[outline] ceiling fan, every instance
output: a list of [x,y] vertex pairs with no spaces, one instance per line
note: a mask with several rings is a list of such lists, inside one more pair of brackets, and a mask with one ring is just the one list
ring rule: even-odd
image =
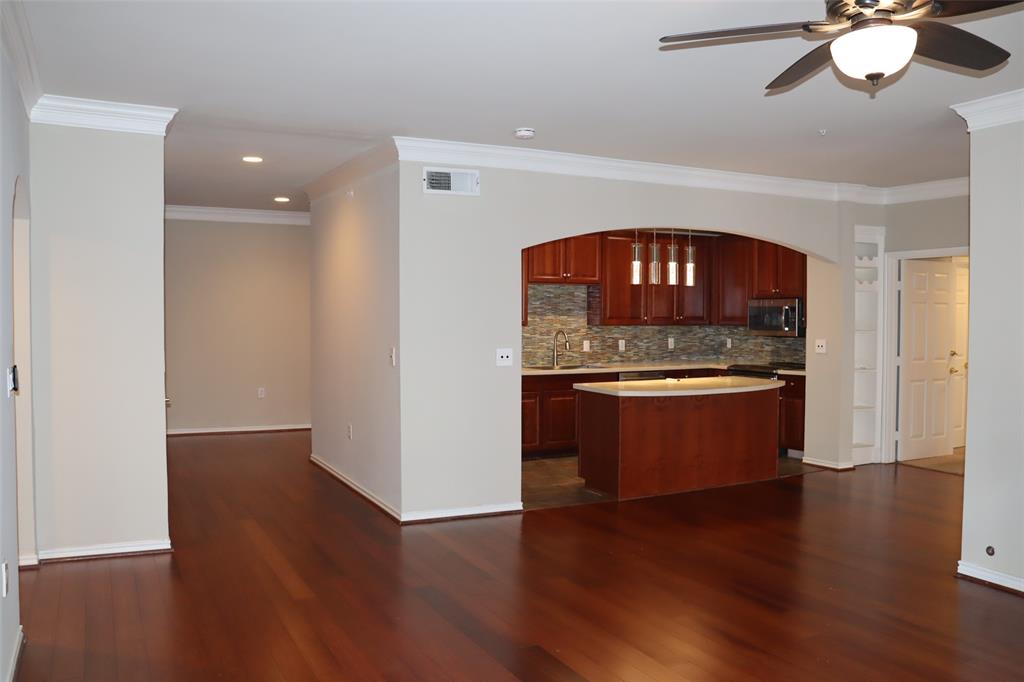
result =
[[847,31],[842,35],[820,45],[797,61],[765,87],[772,90],[789,86],[833,61],[844,74],[877,85],[880,80],[901,70],[915,54],[949,64],[980,71],[998,66],[1010,57],[1009,52],[982,38],[956,27],[928,19],[959,16],[1020,3],[1024,0],[825,0],[828,20],[774,24],[664,36],[659,41],[664,44],[673,44],[750,37],[768,37],[778,34],[798,32],[829,34]]

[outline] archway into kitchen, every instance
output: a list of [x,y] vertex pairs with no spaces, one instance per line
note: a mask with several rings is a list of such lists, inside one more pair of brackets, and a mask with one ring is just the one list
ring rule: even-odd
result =
[[[714,431],[729,432],[728,423],[701,430],[702,444],[683,442],[668,446],[674,457],[698,456],[700,446],[725,451],[737,446],[744,451],[743,459],[723,468],[699,463],[680,473],[656,464],[648,473],[663,480],[666,492],[678,492],[822,470],[803,462],[805,412],[807,255],[785,246],[736,234],[682,227],[646,227],[584,234],[533,245],[522,250],[522,497],[525,510],[629,498],[628,483],[610,482],[607,470],[615,456],[607,441],[617,437],[623,454],[651,449],[657,437],[649,433],[642,443],[626,443],[625,428],[608,432],[608,414],[596,425],[588,401],[604,399],[625,381],[630,390],[675,391],[668,400],[682,405],[684,390],[696,411],[708,402],[736,400],[723,394],[746,387],[771,393],[772,401],[734,403],[746,410],[770,408],[772,415],[749,420],[759,427],[736,438],[714,437]],[[756,462],[748,449],[769,453]]]

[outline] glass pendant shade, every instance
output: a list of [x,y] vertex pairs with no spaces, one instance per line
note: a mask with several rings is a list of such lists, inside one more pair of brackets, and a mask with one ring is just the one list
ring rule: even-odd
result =
[[840,71],[853,78],[871,80],[875,85],[880,78],[894,74],[906,66],[912,57],[916,48],[918,32],[907,26],[889,24],[854,30],[838,38],[831,43],[830,49],[833,60]]
[[691,245],[686,247],[685,280],[685,286],[690,287],[695,286],[695,248]]
[[638,285],[642,284],[642,244],[638,242],[633,242],[632,247],[631,274],[630,279],[632,285]]
[[668,250],[668,260],[667,264],[668,284],[674,286],[679,285],[679,274],[678,247],[674,243],[669,245]]
[[660,244],[655,242],[651,244],[651,260],[649,266],[649,283],[656,285],[661,284],[661,271],[660,248]]

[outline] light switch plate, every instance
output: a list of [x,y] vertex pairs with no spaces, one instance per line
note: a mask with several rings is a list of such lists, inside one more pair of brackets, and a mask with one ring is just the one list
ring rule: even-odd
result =
[[511,366],[513,365],[513,348],[496,348],[496,366],[500,367]]
[[257,389],[257,399],[264,399],[266,396],[266,388],[264,387],[260,387],[258,388]]
[[827,344],[826,339],[815,339],[815,354],[825,354],[827,351]]
[[674,349],[675,347],[675,341],[674,337],[668,337],[667,344],[668,349]]
[[583,340],[582,343],[582,351],[585,352],[589,352],[591,351],[590,340]]
[[618,350],[621,352],[626,350],[626,343],[624,339],[620,339],[619,341],[618,339]]
[[732,343],[732,339],[728,337],[726,339],[726,347],[727,349],[731,349],[733,344]]

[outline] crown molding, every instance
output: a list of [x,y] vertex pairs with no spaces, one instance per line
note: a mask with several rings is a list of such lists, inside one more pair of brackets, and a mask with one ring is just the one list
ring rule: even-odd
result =
[[172,220],[261,224],[310,226],[310,212],[246,209],[176,205],[166,205],[165,210],[165,219]]
[[0,4],[0,32],[2,32],[2,42],[13,67],[24,106],[28,117],[42,95],[43,91],[39,79],[35,59],[35,49],[28,21],[24,11],[23,3],[19,0],[6,0]]
[[968,179],[962,178],[886,188],[734,172],[649,162],[633,161],[542,150],[405,137],[394,137],[399,160],[404,161],[528,171],[708,189],[745,192],[834,202],[839,201],[878,205],[896,204],[968,194]]
[[173,108],[103,101],[43,94],[30,112],[30,120],[34,123],[165,136],[167,126],[178,110]]
[[995,95],[963,103],[952,105],[951,108],[967,122],[969,132],[1016,122],[1024,121],[1024,88]]

